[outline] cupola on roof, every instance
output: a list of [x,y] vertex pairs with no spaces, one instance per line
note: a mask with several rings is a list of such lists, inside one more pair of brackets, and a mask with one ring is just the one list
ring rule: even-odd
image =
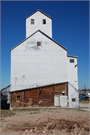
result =
[[40,10],[38,10],[26,18],[26,39],[28,37],[38,30],[40,30],[50,37],[52,38],[52,18],[45,13]]

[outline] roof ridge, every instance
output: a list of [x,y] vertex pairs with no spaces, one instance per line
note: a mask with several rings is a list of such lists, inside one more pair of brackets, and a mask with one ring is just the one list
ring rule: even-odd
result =
[[78,56],[67,55],[67,57],[71,57],[78,58]]
[[10,50],[10,51],[17,47],[18,46],[23,42],[32,36],[39,31],[41,33],[44,35],[57,44],[67,51],[67,49],[60,44],[50,37],[44,33],[40,30],[38,30],[31,35],[22,41]]
[[59,45],[66,50],[68,50],[60,44],[50,37],[44,33],[40,30],[39,31],[46,36],[57,44]]
[[48,85],[37,86],[29,88],[24,89],[22,90],[23,89],[20,90],[10,91],[10,93],[17,91],[20,91],[29,90],[41,88],[48,87],[53,85],[57,85],[67,83],[69,82],[67,81],[63,82],[57,83],[46,84]]
[[40,12],[45,15],[51,19],[53,19],[51,17],[39,9],[27,17],[24,19],[26,19],[34,14],[39,11]]
[[21,42],[11,49],[10,50],[10,51],[17,47],[19,45],[26,40],[32,36],[40,30],[38,30],[31,35],[25,39],[21,41]]

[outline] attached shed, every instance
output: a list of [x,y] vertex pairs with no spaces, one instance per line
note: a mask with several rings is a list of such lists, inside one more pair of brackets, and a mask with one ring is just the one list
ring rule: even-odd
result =
[[[50,85],[36,88],[22,90],[20,91],[15,91],[11,92],[11,108],[16,107],[24,107],[39,106],[54,106],[55,98],[54,98],[56,95],[59,96],[63,95],[63,90],[65,93],[64,97],[65,96],[67,96],[67,100],[68,98],[68,83],[66,82],[64,83],[62,83]],[[60,105],[61,104],[57,105],[60,106]],[[68,104],[67,102],[67,104],[66,107]]]

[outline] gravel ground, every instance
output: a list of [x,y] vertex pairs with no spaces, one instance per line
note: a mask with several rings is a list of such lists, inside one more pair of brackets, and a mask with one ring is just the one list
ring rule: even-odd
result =
[[38,109],[38,108],[36,109],[25,109],[7,110],[1,110],[1,135],[53,135],[89,135],[90,133],[89,123],[90,121],[89,112],[83,111],[79,109],[75,109],[53,108],[44,108]]
[[83,102],[85,103],[80,103],[80,109],[82,110],[89,111],[90,113],[90,102],[88,103]]

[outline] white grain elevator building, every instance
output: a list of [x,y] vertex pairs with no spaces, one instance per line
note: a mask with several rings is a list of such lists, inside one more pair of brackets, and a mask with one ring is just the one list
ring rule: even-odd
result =
[[[65,94],[65,90],[62,89],[62,95],[54,95],[54,106],[68,106],[71,108],[78,108],[79,106],[78,87],[78,82],[77,63],[77,56],[73,56],[67,55],[67,49],[52,39],[52,18],[50,17],[46,14],[39,10],[36,11],[36,12],[26,18],[26,39],[11,49],[11,88],[10,92],[12,93],[19,92],[23,90],[31,89],[49,85],[61,83],[61,84],[67,82],[68,84],[68,98],[67,95],[64,101]],[[16,97],[19,98],[19,97],[20,96]]]

